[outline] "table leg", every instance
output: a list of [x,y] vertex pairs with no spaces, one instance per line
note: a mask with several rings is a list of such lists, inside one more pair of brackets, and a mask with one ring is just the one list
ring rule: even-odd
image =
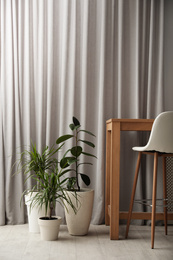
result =
[[106,130],[106,186],[105,203],[105,223],[106,225],[110,225],[110,220],[108,210],[108,205],[110,205],[110,163],[111,147],[111,130],[110,132],[107,125]]
[[114,240],[118,240],[119,238],[119,207],[120,179],[120,124],[119,122],[112,124],[111,139],[111,154],[110,158],[111,158],[110,178],[110,206],[111,210],[110,215],[110,239]]

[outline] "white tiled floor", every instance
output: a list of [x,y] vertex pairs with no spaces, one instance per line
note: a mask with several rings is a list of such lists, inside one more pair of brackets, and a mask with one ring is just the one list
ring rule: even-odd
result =
[[158,259],[171,260],[173,259],[173,226],[168,226],[168,236],[164,236],[164,227],[156,227],[155,242],[155,249],[150,249],[150,227],[146,226],[137,226],[131,225],[130,228],[129,237],[126,241],[124,238],[125,230],[125,226],[120,226],[120,240],[116,241],[111,241],[109,238],[109,228],[104,225],[97,226],[95,225],[91,225],[87,236],[80,237],[74,236],[69,236],[66,225],[61,225],[60,229],[59,238],[57,241],[41,241],[40,234],[35,234],[29,233],[27,224],[23,225],[7,226],[0,226],[0,260],[62,260],[66,259],[71,260],[110,260],[114,259],[127,260],[147,260],[151,259],[154,260]]

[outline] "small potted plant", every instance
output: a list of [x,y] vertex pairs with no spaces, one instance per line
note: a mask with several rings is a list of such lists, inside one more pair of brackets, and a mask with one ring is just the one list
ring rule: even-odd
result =
[[[71,169],[66,169],[66,164],[60,167],[58,161],[56,166],[48,172],[47,171],[42,173],[41,178],[36,177],[36,181],[40,183],[40,187],[39,191],[35,193],[36,194],[32,198],[31,206],[37,205],[40,207],[45,206],[45,212],[44,216],[43,216],[38,219],[38,223],[40,227],[41,239],[46,241],[50,241],[58,239],[59,228],[61,221],[61,216],[53,216],[54,209],[57,202],[64,206],[68,205],[74,213],[76,213],[76,209],[67,193],[65,192],[65,188],[68,178],[64,175]],[[72,164],[75,160],[68,160],[68,165]],[[36,189],[35,185],[32,190]]]
[[86,157],[86,158],[93,157],[98,158],[91,153],[86,152],[84,149],[86,146],[92,149],[95,147],[94,143],[87,140],[81,139],[81,134],[84,133],[92,137],[96,137],[94,134],[86,130],[81,129],[81,126],[79,120],[73,116],[73,123],[69,125],[70,128],[73,134],[69,134],[59,137],[56,141],[57,145],[72,138],[73,142],[72,146],[66,151],[61,161],[60,160],[60,165],[64,165],[68,166],[68,160],[75,160],[74,167],[70,169],[74,175],[69,178],[67,185],[67,193],[74,205],[77,210],[76,215],[73,210],[69,208],[67,211],[68,205],[66,205],[65,212],[66,219],[68,230],[71,235],[87,235],[92,215],[93,202],[94,198],[94,190],[86,188],[81,188],[79,178],[84,182],[86,186],[90,186],[90,180],[89,176],[81,172],[81,167],[85,164],[92,165],[92,163],[84,160],[85,161],[81,160]]
[[59,149],[60,148],[56,149],[53,147],[50,148],[47,146],[43,149],[41,153],[38,152],[35,145],[31,142],[31,146],[27,149],[20,153],[20,158],[14,164],[12,168],[12,172],[16,166],[16,170],[14,174],[20,173],[24,174],[25,181],[24,179],[24,181],[25,185],[30,186],[29,188],[25,189],[22,195],[22,198],[24,195],[25,199],[25,204],[27,205],[27,209],[29,226],[29,231],[35,233],[39,233],[40,231],[38,223],[38,217],[42,215],[45,211],[44,207],[43,205],[41,209],[40,207],[39,209],[37,205],[31,207],[32,197],[34,197],[36,193],[40,190],[40,182],[39,180],[44,178],[43,174],[47,171],[52,171],[55,167],[57,163],[57,159],[55,157],[56,154]]

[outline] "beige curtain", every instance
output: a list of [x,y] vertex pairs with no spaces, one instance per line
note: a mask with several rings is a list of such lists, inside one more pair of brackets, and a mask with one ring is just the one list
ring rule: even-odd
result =
[[[17,156],[16,151],[22,151],[23,147],[30,144],[30,140],[36,143],[40,151],[46,145],[54,144],[58,136],[69,131],[68,127],[73,115],[79,119],[82,126],[95,133],[96,137],[96,154],[98,158],[92,167],[83,169],[89,173],[91,180],[90,187],[95,189],[95,194],[92,223],[97,224],[103,223],[104,217],[105,157],[105,124],[106,120],[113,117],[128,118],[152,118],[165,109],[164,105],[163,70],[164,24],[164,0],[150,0],[146,1],[132,0],[43,0],[32,0],[28,1],[16,0],[0,0],[0,138],[0,224],[11,224],[24,223],[26,219],[26,211],[24,205],[20,208],[20,197],[24,188],[22,175],[11,177],[10,169]],[[134,168],[135,161],[131,151],[131,146],[140,140],[146,139],[141,136],[132,133],[125,136],[122,143],[122,151],[127,158],[121,169],[121,208],[128,210],[128,198],[131,192],[129,183],[133,182],[129,172]],[[64,210],[57,205],[57,214],[64,216]],[[123,189],[127,190],[126,195]]]

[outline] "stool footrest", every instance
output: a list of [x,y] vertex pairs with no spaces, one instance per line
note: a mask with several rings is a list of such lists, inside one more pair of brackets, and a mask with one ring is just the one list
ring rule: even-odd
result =
[[[152,199],[137,199],[133,201],[135,202],[133,203],[136,203],[151,207],[152,207],[152,204],[151,203],[147,203],[151,201],[152,203]],[[164,203],[165,201],[166,203],[166,205],[163,204],[161,205],[156,204],[156,207],[167,207],[173,204],[173,200],[163,199],[156,199],[156,203],[157,201],[160,202],[160,201]]]

